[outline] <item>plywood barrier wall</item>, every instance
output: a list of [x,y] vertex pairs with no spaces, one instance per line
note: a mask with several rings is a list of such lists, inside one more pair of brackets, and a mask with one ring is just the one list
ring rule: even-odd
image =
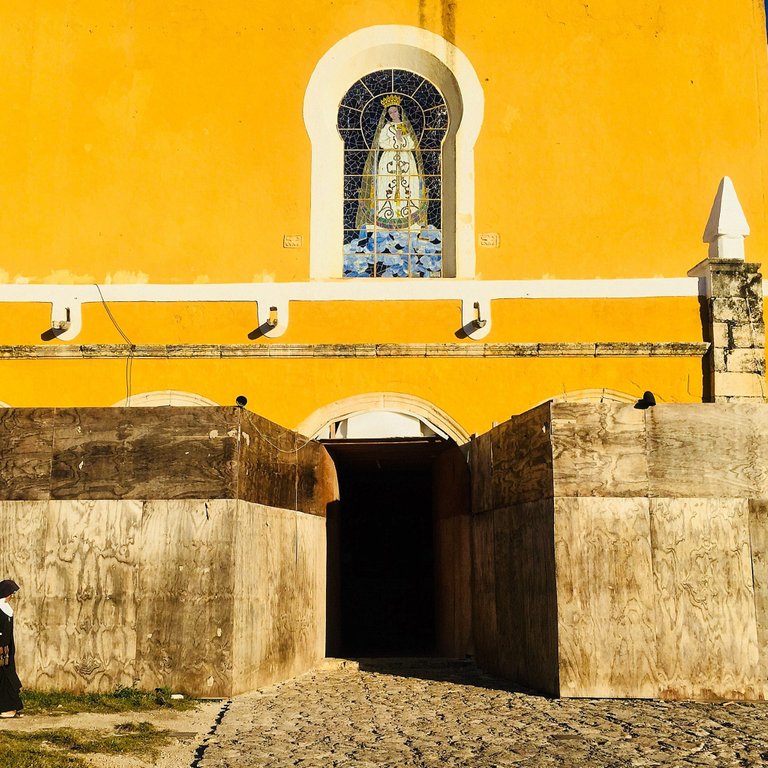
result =
[[324,655],[325,505],[336,497],[334,466],[322,447],[301,437],[237,408],[168,409],[80,409],[64,411],[7,411],[0,423],[0,569],[22,585],[17,616],[18,662],[27,687],[104,691],[134,684],[147,689],[165,685],[195,695],[226,696],[286,678],[312,667]]
[[472,653],[472,605],[470,527],[468,488],[468,469],[465,456],[457,446],[451,445],[435,459],[432,469],[432,488],[434,531],[436,618],[437,651],[440,656],[462,658]]
[[473,638],[476,657],[480,665],[531,687],[554,694],[558,693],[557,634],[552,485],[552,454],[549,435],[550,407],[547,403],[499,426],[472,441],[470,452],[472,487]]
[[[768,688],[768,406],[744,404],[660,405],[645,411],[621,404],[553,403],[517,417],[473,442],[473,529],[475,590],[496,600],[480,604],[475,611],[475,643],[479,662],[533,687],[566,696],[763,699]],[[519,447],[536,434],[536,421],[548,435],[551,457],[544,456],[528,481],[520,478]],[[540,488],[538,500],[504,506],[498,488],[520,489],[507,494],[518,499],[529,491]],[[539,637],[544,626],[556,652],[543,655],[531,640]],[[535,523],[550,504],[552,525]],[[552,577],[537,583],[533,574],[545,575],[552,556]],[[536,528],[539,539],[525,538],[519,529]],[[530,446],[528,456],[547,454],[544,446]],[[508,431],[517,431],[520,437],[504,441]],[[500,473],[516,474],[511,480],[494,477]]]

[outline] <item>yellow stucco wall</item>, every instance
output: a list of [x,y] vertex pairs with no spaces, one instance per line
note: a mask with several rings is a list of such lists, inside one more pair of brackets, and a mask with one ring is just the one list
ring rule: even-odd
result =
[[[762,130],[768,87],[764,16],[759,0],[634,0],[519,0],[408,0],[390,7],[371,0],[313,2],[166,0],[38,0],[32,4],[3,4],[0,28],[5,106],[0,115],[0,283],[305,281],[308,277],[311,148],[302,113],[306,86],[318,60],[345,35],[377,23],[423,27],[453,42],[470,60],[484,89],[485,115],[475,150],[476,232],[499,232],[501,247],[477,250],[477,279],[680,277],[707,254],[700,238],[719,178],[731,175],[752,228],[747,257],[759,262],[768,245],[768,213],[763,195],[767,145]],[[633,393],[649,387],[670,401],[701,399],[701,364],[697,359],[586,359],[565,360],[181,361],[135,361],[133,392],[167,388],[194,391],[226,404],[245,389],[254,409],[291,427],[326,402],[363,391],[405,391],[432,400],[473,432],[560,391],[603,386]],[[695,298],[494,302],[494,329],[484,341],[699,341],[702,332]],[[458,302],[411,303],[388,306],[344,303],[292,304],[291,326],[280,343],[457,342]],[[107,405],[125,396],[123,361],[0,361],[0,399],[16,405]],[[252,305],[181,304],[148,306],[124,304],[112,309],[133,343],[245,343],[256,322]],[[46,306],[0,305],[0,344],[39,344],[50,319]],[[120,342],[102,307],[89,305],[79,343]],[[283,249],[283,234],[303,234],[303,248]]]

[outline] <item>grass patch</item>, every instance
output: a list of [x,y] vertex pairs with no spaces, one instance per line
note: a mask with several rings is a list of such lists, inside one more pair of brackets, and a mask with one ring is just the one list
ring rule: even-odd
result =
[[171,689],[160,688],[150,692],[126,687],[107,694],[93,693],[77,694],[61,691],[38,691],[23,689],[22,694],[24,705],[24,714],[30,715],[49,714],[74,714],[83,712],[106,713],[137,711],[147,711],[161,709],[186,710],[196,708],[197,702],[193,699],[171,699]]
[[30,731],[0,732],[0,768],[86,768],[88,763],[76,753],[128,754],[155,760],[159,753],[159,748],[170,742],[169,730],[156,730],[149,722],[119,724],[110,732],[67,728]]

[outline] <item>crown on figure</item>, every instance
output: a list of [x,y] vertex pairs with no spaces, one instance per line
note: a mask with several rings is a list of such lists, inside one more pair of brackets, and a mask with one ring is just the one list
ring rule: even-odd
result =
[[386,109],[392,106],[401,106],[401,97],[393,94],[384,97],[381,101],[382,106]]

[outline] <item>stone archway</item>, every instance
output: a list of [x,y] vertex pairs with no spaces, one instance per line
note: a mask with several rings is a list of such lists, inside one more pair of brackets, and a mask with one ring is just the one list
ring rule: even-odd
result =
[[428,401],[410,394],[374,391],[342,399],[316,410],[299,425],[298,430],[323,442],[335,464],[340,500],[327,508],[327,601],[326,612],[327,654],[345,656],[436,655],[461,657],[469,652],[470,600],[469,563],[469,475],[465,455],[459,447],[469,442],[468,432],[444,411]]
[[310,437],[318,437],[331,425],[360,415],[374,412],[398,414],[415,418],[439,436],[451,439],[459,446],[469,442],[470,435],[460,424],[444,411],[432,403],[424,399],[410,394],[393,392],[374,392],[360,394],[335,401],[318,409],[305,418],[297,427],[297,431]]

